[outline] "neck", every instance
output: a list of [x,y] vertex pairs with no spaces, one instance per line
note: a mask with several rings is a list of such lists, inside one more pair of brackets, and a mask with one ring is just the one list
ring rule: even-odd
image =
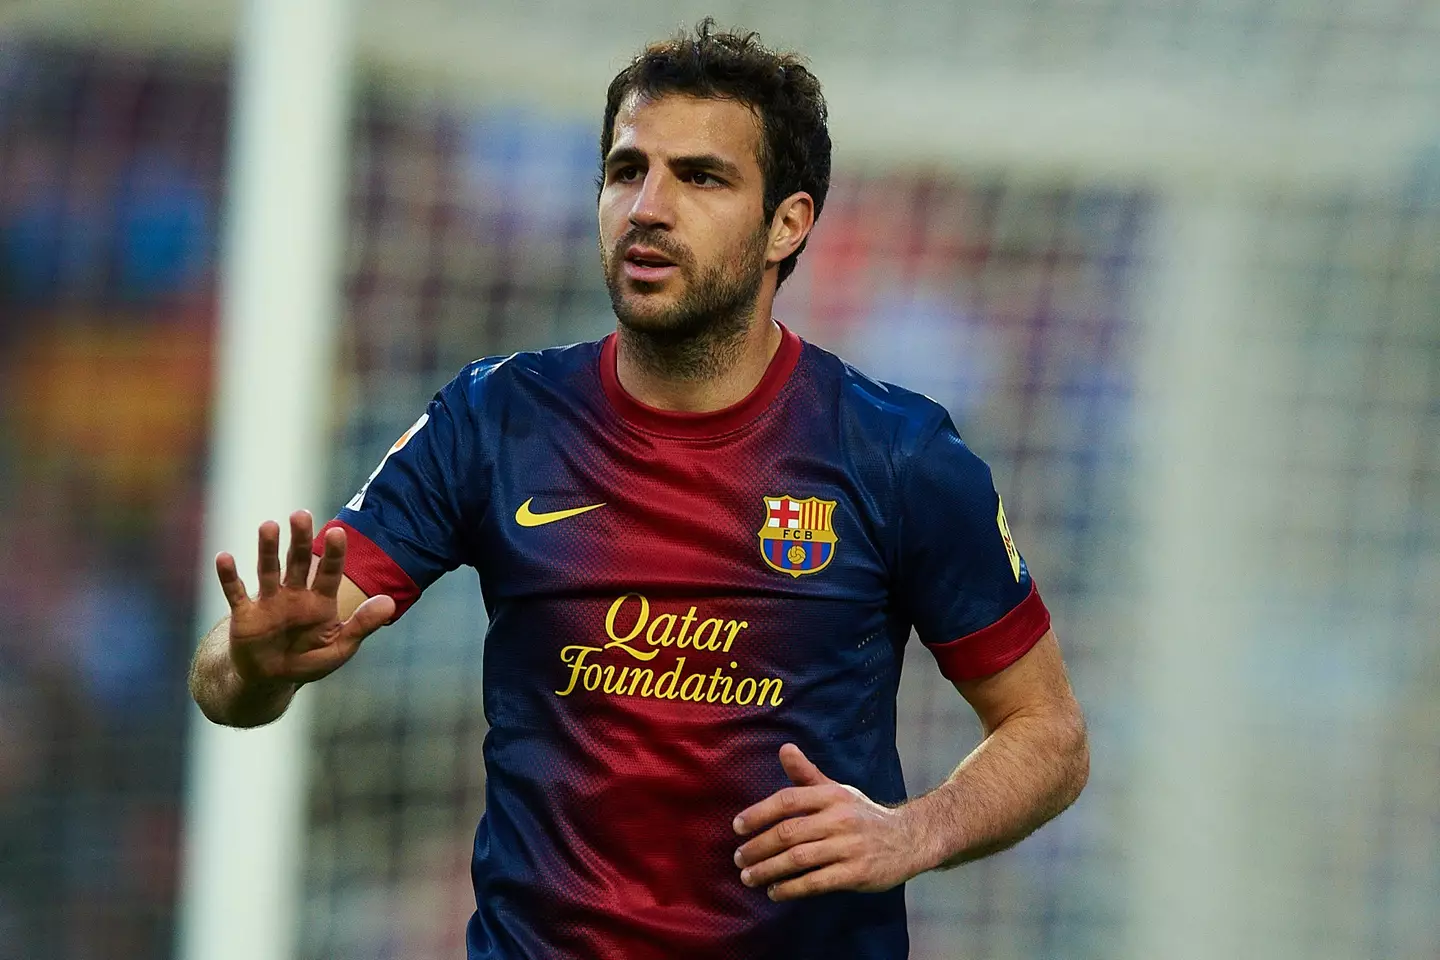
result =
[[661,336],[622,325],[618,328],[616,359],[618,381],[630,396],[641,403],[662,410],[699,413],[721,410],[743,400],[761,381],[783,338],[779,327],[767,311],[757,311],[748,321],[729,329],[708,330],[691,337],[680,338]]

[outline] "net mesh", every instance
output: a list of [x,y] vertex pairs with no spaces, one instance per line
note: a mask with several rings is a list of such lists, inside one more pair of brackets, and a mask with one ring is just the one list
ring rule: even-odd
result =
[[[1060,623],[1075,686],[1087,708],[1097,761],[1082,802],[1016,851],[911,885],[914,956],[1089,956],[1113,952],[1128,934],[1126,823],[1136,762],[1135,621],[1135,449],[1138,318],[1157,201],[1149,187],[958,176],[899,161],[846,170],[776,312],[805,336],[947,403],[970,442],[992,463],[1020,542]],[[1257,760],[1245,775],[1256,816],[1239,828],[1255,840],[1249,874],[1279,882],[1268,909],[1255,906],[1247,938],[1279,954],[1420,956],[1438,931],[1426,907],[1437,891],[1419,853],[1438,842],[1430,799],[1438,730],[1418,670],[1435,664],[1412,640],[1434,608],[1437,363],[1436,264],[1425,252],[1437,215],[1428,198],[1379,205],[1361,195],[1266,193],[1252,279],[1269,300],[1268,328],[1246,332],[1278,365],[1273,398],[1299,426],[1252,465],[1270,509],[1253,537],[1267,546],[1266,568],[1290,571],[1264,611],[1293,625],[1250,638],[1264,661],[1244,702],[1258,705],[1278,687],[1291,710],[1255,726]],[[334,497],[341,500],[433,389],[474,356],[599,336],[611,326],[593,243],[593,122],[539,110],[463,111],[372,96],[361,129],[350,276],[353,322]],[[320,729],[308,955],[440,956],[457,949],[468,911],[464,871],[475,820],[483,810],[478,685],[483,618],[472,573],[450,576],[343,676],[319,689]],[[911,647],[900,697],[900,747],[913,792],[937,784],[980,737],[973,715],[918,647]],[[1377,723],[1376,700],[1350,734],[1336,735],[1362,697],[1361,662],[1374,663],[1378,647],[1356,648],[1359,636],[1381,637],[1390,693],[1412,704],[1405,732]],[[1356,633],[1301,629],[1346,609]],[[1332,685],[1318,703],[1310,673]],[[1306,682],[1294,683],[1289,658],[1303,664]]]
[[1431,639],[1440,605],[1440,443],[1440,311],[1435,294],[1440,283],[1440,211],[1427,191],[1410,191],[1379,201],[1339,195],[1314,204],[1276,196],[1265,202],[1256,260],[1289,325],[1254,337],[1256,347],[1274,358],[1276,417],[1289,428],[1272,434],[1273,446],[1257,465],[1263,502],[1254,555],[1269,584],[1265,627],[1252,648],[1251,702],[1268,706],[1256,719],[1248,799],[1258,812],[1244,835],[1258,868],[1285,883],[1255,892],[1256,941],[1319,956],[1425,956],[1440,939],[1434,904],[1440,901],[1440,819],[1435,816],[1440,767],[1440,715],[1434,708],[1440,658]]

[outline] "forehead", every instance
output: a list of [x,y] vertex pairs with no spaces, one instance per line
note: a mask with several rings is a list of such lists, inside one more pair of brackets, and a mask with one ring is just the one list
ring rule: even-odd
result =
[[709,99],[671,93],[653,99],[632,92],[622,102],[616,115],[611,148],[635,148],[655,157],[712,154],[723,157],[743,166],[749,165],[757,168],[762,131],[758,116],[749,106],[732,99]]

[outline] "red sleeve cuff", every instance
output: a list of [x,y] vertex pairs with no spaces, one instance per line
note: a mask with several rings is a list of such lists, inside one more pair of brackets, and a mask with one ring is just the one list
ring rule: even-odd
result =
[[369,597],[386,594],[396,602],[396,611],[390,622],[397,620],[418,600],[421,591],[408,574],[377,545],[354,527],[335,518],[326,524],[312,542],[312,553],[318,556],[324,553],[324,535],[327,530],[337,527],[344,529],[347,535],[344,574]]
[[1046,634],[1051,624],[1050,614],[1032,582],[1031,591],[1021,602],[998,621],[966,636],[947,642],[926,645],[934,656],[943,675],[953,682],[977,679],[997,673],[1021,658]]

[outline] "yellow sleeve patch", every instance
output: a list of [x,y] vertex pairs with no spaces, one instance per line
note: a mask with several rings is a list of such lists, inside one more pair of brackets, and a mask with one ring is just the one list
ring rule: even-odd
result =
[[1010,532],[1003,506],[1003,501],[999,501],[999,507],[997,513],[997,524],[1009,559],[1013,574],[1017,583],[1020,579],[1021,559]]

